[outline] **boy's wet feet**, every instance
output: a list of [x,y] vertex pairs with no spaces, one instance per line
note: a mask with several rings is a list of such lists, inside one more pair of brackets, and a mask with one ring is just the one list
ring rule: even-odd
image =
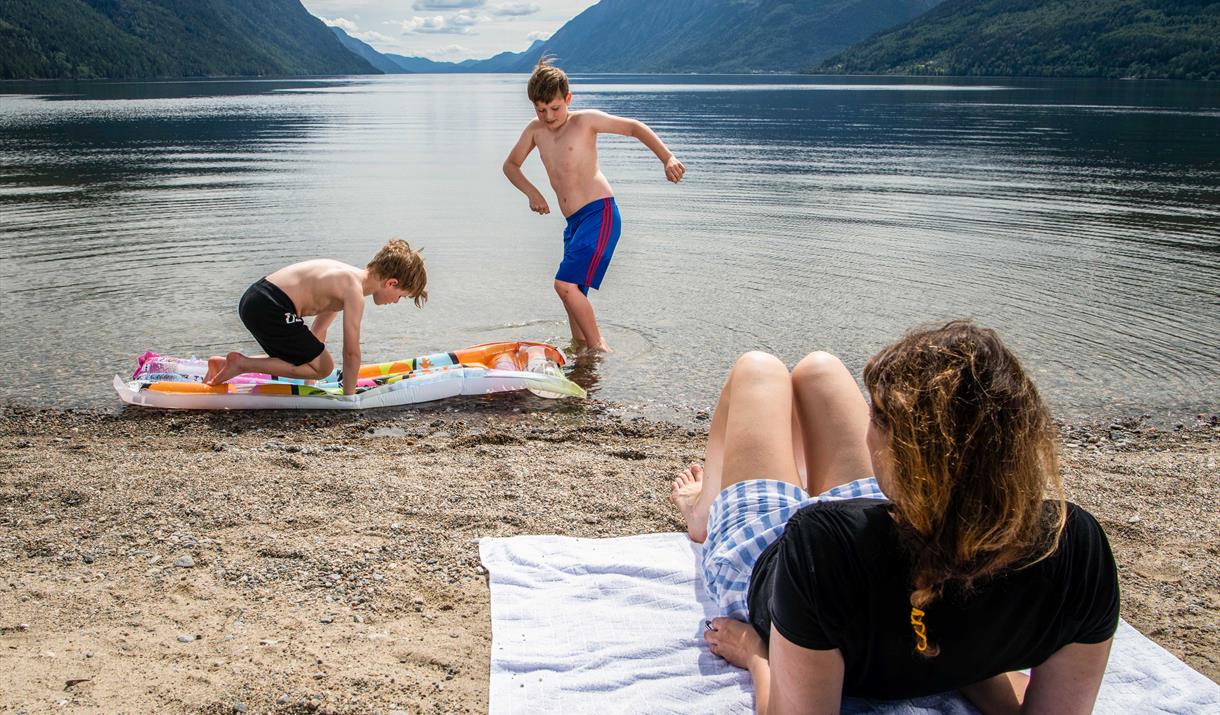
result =
[[206,384],[214,384],[213,378],[223,370],[226,362],[226,358],[221,356],[213,356],[208,358],[207,363],[207,371],[203,381]]
[[698,463],[691,463],[689,467],[673,480],[670,501],[676,506],[686,522],[688,534],[692,540],[698,543],[705,542],[707,535],[706,526],[707,516],[694,514],[702,489],[703,468]]
[[[205,384],[216,385],[222,384],[243,373],[239,363],[244,357],[241,353],[231,352],[224,358],[217,357],[209,358],[209,378],[205,378]],[[212,368],[215,363],[219,367],[214,374]]]

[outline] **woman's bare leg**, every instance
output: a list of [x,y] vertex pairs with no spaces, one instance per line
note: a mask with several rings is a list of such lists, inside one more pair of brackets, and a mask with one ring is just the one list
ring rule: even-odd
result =
[[850,373],[838,358],[826,352],[814,352],[802,359],[792,371],[791,380],[805,463],[807,482],[806,491],[815,496],[829,489],[873,474],[870,453],[866,441],[869,419],[868,405]]
[[726,383],[713,415],[706,457],[706,470],[694,464],[674,480],[671,498],[685,518],[690,538],[699,543],[706,539],[707,519],[712,501],[725,488],[741,481],[765,478],[801,484],[793,456],[792,417],[793,408],[791,379],[785,366],[776,357],[760,352],[750,352],[738,359]]

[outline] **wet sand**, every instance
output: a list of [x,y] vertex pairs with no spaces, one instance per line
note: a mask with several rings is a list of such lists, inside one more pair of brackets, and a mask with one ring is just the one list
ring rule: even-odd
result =
[[[0,712],[90,711],[123,712],[484,712],[487,706],[490,641],[489,590],[475,542],[479,537],[547,533],[594,537],[680,530],[683,526],[667,499],[672,474],[703,453],[707,420],[692,428],[621,418],[594,402],[561,406],[514,395],[443,403],[414,410],[360,414],[178,413],[130,409],[118,414],[0,408]],[[1208,677],[1220,681],[1220,560],[1217,464],[1220,428],[1213,414],[1168,431],[1125,420],[1062,428],[1062,463],[1069,496],[1096,515],[1109,535],[1120,567],[1123,618]]]

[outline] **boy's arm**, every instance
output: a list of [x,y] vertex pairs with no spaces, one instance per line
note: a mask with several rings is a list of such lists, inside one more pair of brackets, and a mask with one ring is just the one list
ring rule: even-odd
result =
[[512,184],[529,198],[530,209],[540,214],[549,214],[549,208],[545,199],[539,190],[530,182],[521,169],[523,163],[535,146],[533,123],[525,129],[503,164],[503,172]]
[[360,327],[365,305],[365,300],[358,282],[354,282],[345,293],[343,311],[344,315],[343,328],[344,337],[342,371],[343,391],[345,395],[354,395],[358,382],[361,363],[360,338]]
[[610,133],[633,137],[637,139],[651,150],[664,165],[666,178],[673,183],[679,182],[684,177],[685,167],[666,146],[656,133],[644,123],[637,120],[612,115],[596,110],[587,110],[581,113],[588,116],[595,131],[601,133]]
[[325,343],[328,330],[329,327],[337,315],[335,311],[326,311],[318,314],[314,319],[310,327],[311,332],[322,342]]

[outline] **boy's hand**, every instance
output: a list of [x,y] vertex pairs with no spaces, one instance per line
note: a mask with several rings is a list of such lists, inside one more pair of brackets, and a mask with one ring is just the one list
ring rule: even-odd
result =
[[683,178],[685,171],[685,166],[675,156],[671,156],[665,163],[665,174],[667,179],[673,183],[677,183]]
[[531,210],[541,215],[545,215],[550,213],[549,205],[543,196],[539,193],[536,193],[529,196]]

